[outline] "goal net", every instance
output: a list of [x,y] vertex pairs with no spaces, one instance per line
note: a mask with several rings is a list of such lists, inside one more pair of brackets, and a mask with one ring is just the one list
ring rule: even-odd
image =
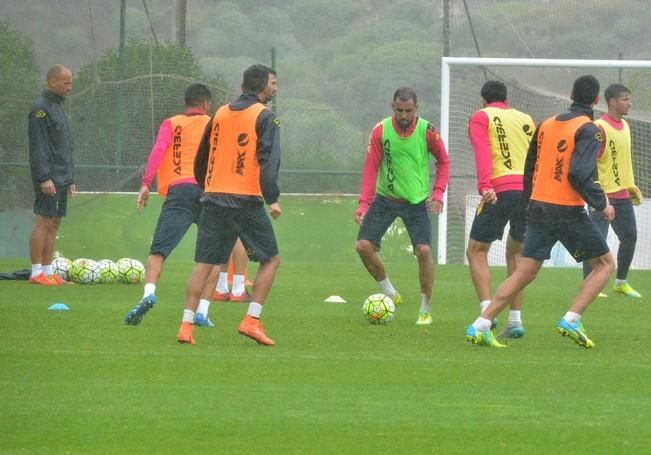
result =
[[[480,198],[476,189],[476,173],[473,152],[467,136],[468,120],[481,106],[480,90],[486,80],[494,79],[503,81],[507,85],[509,105],[531,115],[537,124],[554,114],[567,110],[571,103],[570,96],[573,81],[582,74],[593,74],[600,80],[602,99],[603,90],[612,83],[622,83],[631,90],[633,105],[626,119],[631,129],[633,164],[636,183],[645,197],[651,197],[651,99],[646,88],[651,78],[651,61],[514,59],[444,57],[442,61],[441,90],[441,115],[440,130],[450,155],[450,177],[446,203],[447,211],[439,218],[438,263],[466,263],[465,251],[475,210]],[[638,232],[638,240],[632,268],[651,270],[651,204],[648,200],[635,208]],[[562,246],[557,244],[545,265],[562,266],[578,266]],[[494,242],[489,253],[489,264],[494,265],[505,265],[505,244],[508,224],[502,241]],[[611,228],[607,240],[615,255],[619,244]],[[595,109],[595,118],[599,117],[607,110],[603,98]]]

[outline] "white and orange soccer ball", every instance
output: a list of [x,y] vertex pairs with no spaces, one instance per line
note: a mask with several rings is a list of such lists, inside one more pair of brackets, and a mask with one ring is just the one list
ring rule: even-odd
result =
[[374,294],[368,297],[363,304],[362,308],[363,314],[367,321],[372,324],[384,324],[388,323],[393,319],[395,312],[395,305],[391,298],[383,294],[377,293],[379,294]]

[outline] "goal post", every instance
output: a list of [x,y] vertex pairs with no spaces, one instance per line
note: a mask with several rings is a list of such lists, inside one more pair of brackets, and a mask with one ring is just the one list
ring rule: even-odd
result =
[[[631,127],[635,181],[645,197],[651,197],[651,99],[646,92],[651,78],[651,61],[636,60],[538,59],[461,57],[442,57],[441,80],[440,133],[450,156],[450,181],[444,197],[445,210],[438,219],[437,263],[465,263],[465,248],[475,208],[479,201],[477,192],[474,156],[467,137],[467,127],[470,116],[480,108],[480,89],[487,79],[499,79],[507,85],[509,105],[531,115],[537,125],[546,118],[567,109],[571,103],[570,96],[573,81],[582,74],[591,73],[597,77],[601,85],[601,94],[610,83],[621,82],[632,91],[633,106],[626,119]],[[632,268],[651,269],[651,208],[648,203],[635,207],[638,227],[638,244]],[[504,242],[494,242],[489,255],[491,265],[504,265]],[[555,247],[557,259],[547,260],[546,265],[574,266],[559,247]],[[605,99],[595,109],[595,119],[606,111]],[[608,240],[609,245],[616,250],[619,242],[610,230]]]

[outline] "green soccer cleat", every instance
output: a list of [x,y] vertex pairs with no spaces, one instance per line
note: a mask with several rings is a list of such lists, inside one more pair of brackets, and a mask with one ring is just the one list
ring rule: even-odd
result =
[[480,332],[475,329],[472,325],[469,325],[466,330],[466,340],[476,345],[498,348],[503,348],[507,345],[502,344],[496,340],[494,334],[491,330],[484,332]]
[[520,338],[524,336],[525,332],[522,324],[514,324],[508,323],[498,337],[499,338]]
[[595,347],[595,343],[591,340],[588,337],[583,326],[580,322],[573,323],[569,323],[563,318],[561,318],[556,329],[557,332],[564,336],[568,336],[572,339],[579,345],[586,348],[591,348]]
[[629,297],[637,298],[641,298],[641,294],[639,293],[631,287],[629,283],[627,281],[619,285],[614,285],[613,288],[614,291],[619,294],[625,295]]
[[417,325],[431,325],[433,321],[432,316],[430,312],[420,312],[418,316],[418,318],[416,322]]
[[394,304],[397,306],[403,304],[403,300],[401,294],[399,293],[397,293],[395,297],[392,299]]

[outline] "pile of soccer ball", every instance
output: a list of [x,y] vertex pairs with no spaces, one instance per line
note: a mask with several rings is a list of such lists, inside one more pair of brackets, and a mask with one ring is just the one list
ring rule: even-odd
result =
[[116,262],[109,259],[104,259],[97,261],[91,259],[81,258],[72,261],[64,257],[55,257],[52,263],[53,272],[65,280],[81,284],[90,284],[99,283],[104,284],[121,283],[132,284],[141,283],[144,279],[145,267],[141,262],[135,259],[127,258],[120,259]]
[[388,323],[393,319],[395,312],[395,305],[391,298],[383,294],[373,294],[366,299],[362,307],[363,314],[369,323],[374,324],[384,324]]

